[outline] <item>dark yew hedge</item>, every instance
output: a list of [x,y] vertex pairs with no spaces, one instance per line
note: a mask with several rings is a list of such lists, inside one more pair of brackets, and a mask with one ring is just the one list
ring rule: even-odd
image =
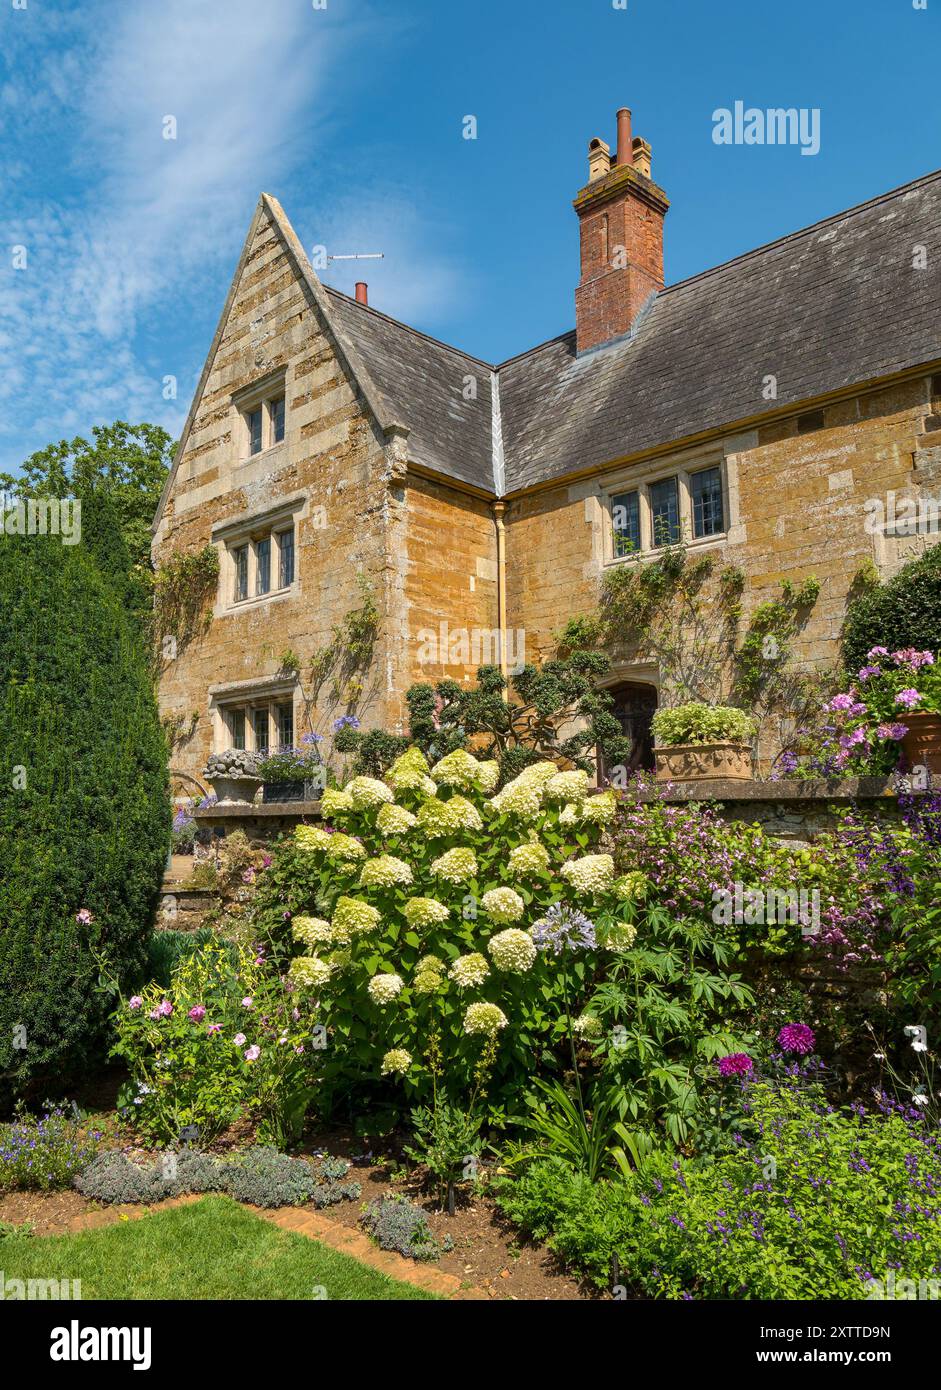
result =
[[934,545],[923,555],[905,565],[891,580],[867,590],[848,605],[843,631],[843,659],[847,670],[852,672],[864,665],[867,652],[874,646],[881,645],[892,651],[908,647],[936,652],[941,646],[941,545]]
[[[73,1079],[103,1055],[105,1020],[113,1002],[100,981],[98,960],[125,986],[142,974],[170,836],[166,744],[158,719],[142,628],[124,603],[126,592],[96,557],[124,549],[106,497],[84,501],[83,528],[89,509],[100,508],[86,538],[76,545],[63,545],[57,536],[0,535],[0,1038],[0,1097],[6,1105],[12,1096]],[[90,924],[77,919],[79,912],[92,914]]]

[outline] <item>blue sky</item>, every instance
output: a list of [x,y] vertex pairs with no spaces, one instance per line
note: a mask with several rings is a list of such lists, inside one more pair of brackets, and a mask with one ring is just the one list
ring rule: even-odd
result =
[[[667,282],[673,282],[941,166],[941,0],[916,10],[913,0],[720,0],[542,0],[325,0],[211,0],[0,0],[0,224],[0,350],[0,467],[13,468],[33,449],[116,418],[156,421],[179,433],[259,191],[278,195],[306,248],[385,252],[385,260],[325,275],[347,291],[362,274],[374,305],[489,361],[499,361],[572,327],[579,252],[572,198],[587,179],[586,142],[597,134],[614,144],[616,107],[631,106],[635,132],[653,143],[653,175],[673,201],[666,229]],[[752,106],[820,108],[822,146],[813,158],[794,147],[716,146],[711,113],[738,100]],[[167,375],[179,379],[178,400],[162,398]],[[477,140],[462,138],[466,115],[477,117]],[[13,246],[27,247],[26,268],[13,269]],[[177,140],[162,138],[167,115],[177,119]]]

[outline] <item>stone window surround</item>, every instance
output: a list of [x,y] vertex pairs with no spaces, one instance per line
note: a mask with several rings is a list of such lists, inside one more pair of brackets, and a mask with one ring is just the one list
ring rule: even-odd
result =
[[[670,458],[636,464],[606,478],[599,484],[602,530],[602,563],[605,567],[630,562],[637,559],[655,559],[665,548],[651,546],[651,515],[648,489],[656,482],[675,477],[678,481],[680,537],[690,551],[706,550],[726,544],[738,526],[738,501],[737,468],[724,449],[714,448],[691,451]],[[722,487],[725,528],[722,532],[698,538],[692,537],[691,475],[712,468],[719,468]],[[614,496],[635,491],[639,494],[641,550],[625,556],[615,556],[612,515]]]
[[[241,464],[256,460],[264,454],[273,450],[282,448],[286,438],[287,422],[286,367],[282,367],[232,394],[231,403],[238,416],[237,424],[231,433],[237,447],[237,462]],[[262,430],[261,449],[252,455],[250,448],[249,413],[258,408],[262,408]],[[285,402],[285,438],[279,441],[273,440],[273,402],[283,398]]]
[[[215,524],[211,531],[211,539],[219,554],[220,563],[216,607],[216,614],[221,617],[300,592],[298,576],[298,522],[307,512],[307,493],[299,493],[283,499],[275,505],[242,513],[235,517]],[[280,556],[279,534],[291,529],[294,533],[294,578],[292,584],[283,588],[278,587]],[[270,589],[264,594],[254,593],[257,571],[256,544],[264,538],[274,541],[270,554]],[[249,545],[247,598],[239,600],[235,599],[236,560],[234,552],[245,544]]]
[[278,746],[277,708],[281,705],[292,704],[295,735],[297,728],[297,709],[295,699],[296,677],[271,676],[209,687],[209,707],[212,738],[212,751],[223,752],[232,747],[232,734],[229,719],[234,710],[239,709],[245,713],[245,743],[248,751],[256,751],[254,720],[254,712],[259,709],[267,710],[268,720],[269,749],[275,751]]

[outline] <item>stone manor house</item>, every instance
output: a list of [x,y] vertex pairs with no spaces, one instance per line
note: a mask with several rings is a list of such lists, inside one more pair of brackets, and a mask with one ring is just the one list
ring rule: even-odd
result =
[[[354,712],[366,727],[402,728],[405,692],[415,680],[471,679],[481,661],[538,662],[554,650],[553,635],[568,617],[594,608],[605,567],[645,562],[666,541],[682,538],[692,552],[718,551],[745,570],[745,610],[779,593],[782,579],[818,578],[821,594],[793,654],[807,667],[835,661],[848,589],[867,559],[888,575],[937,536],[866,524],[873,499],[936,499],[941,491],[941,172],[936,172],[675,285],[663,284],[663,233],[669,200],[652,177],[650,145],[632,136],[630,111],[621,110],[614,153],[598,138],[588,145],[588,181],[574,199],[581,250],[573,330],[496,366],[390,318],[368,303],[365,285],[351,298],[321,283],[277,201],[265,193],[258,202],[154,523],[154,561],[215,546],[221,564],[211,623],[163,665],[161,715],[185,731],[173,753],[174,768],[198,775],[208,753],[232,746],[265,749],[296,742],[309,727],[327,737],[338,714]],[[362,605],[364,584],[379,612],[371,659],[354,686],[310,696],[310,666],[346,617]],[[622,719],[646,757],[647,726],[660,692],[661,672],[636,655],[615,664],[611,683]]]

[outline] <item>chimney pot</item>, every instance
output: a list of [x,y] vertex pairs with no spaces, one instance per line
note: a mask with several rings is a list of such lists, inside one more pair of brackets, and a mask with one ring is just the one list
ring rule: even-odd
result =
[[629,165],[633,163],[632,139],[631,130],[632,115],[629,108],[620,108],[617,113],[617,149],[616,164],[621,165]]
[[589,142],[589,183],[609,173],[612,163],[608,143],[596,137]]
[[652,148],[648,141],[636,136],[632,141],[634,167],[647,178],[651,177]]
[[364,305],[368,305],[368,286],[366,282],[356,282],[355,289],[355,301]]

